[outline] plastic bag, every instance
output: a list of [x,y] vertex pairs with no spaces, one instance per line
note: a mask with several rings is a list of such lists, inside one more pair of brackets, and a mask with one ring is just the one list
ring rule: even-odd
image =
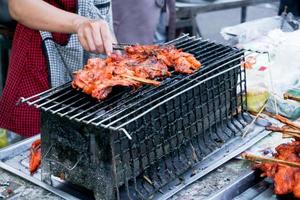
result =
[[283,116],[292,120],[295,120],[299,118],[300,116],[300,103],[290,100],[284,100],[284,99],[274,95],[271,95],[266,105],[266,111],[270,112],[271,113],[277,114],[277,113]]
[[233,26],[230,27],[226,27],[221,30],[221,34],[225,40],[232,40],[232,39],[236,40],[238,44],[243,44],[261,37],[268,34],[270,30],[281,28],[280,27],[282,20],[283,19],[279,16],[274,16],[276,17],[270,17],[262,19],[260,19],[248,22]]
[[268,35],[269,31],[271,31],[277,29],[286,32],[292,32],[298,29],[299,27],[300,21],[295,18],[292,13],[289,13],[286,17],[278,16],[271,17],[259,19],[247,22],[233,26],[223,28],[221,31],[221,34],[225,40],[226,40],[233,45],[237,44],[242,45],[250,42],[255,40],[259,40]]
[[[272,63],[270,67],[272,75],[272,82],[270,86],[274,89],[275,94],[281,97],[283,96],[283,93],[292,88],[299,87],[300,85],[300,31],[296,31],[292,33],[282,33],[276,36],[279,42],[276,49],[273,50],[275,55]],[[273,34],[274,39],[276,32],[272,32],[269,34]]]
[[251,55],[250,57],[246,57],[245,59],[244,68],[245,66],[247,77],[246,75],[247,81],[246,80],[247,86],[247,109],[250,111],[255,112],[259,112],[261,109],[265,104],[265,103],[268,99],[269,95],[269,91],[268,87],[266,83],[268,79],[268,67],[263,65],[268,65],[268,59],[267,55],[260,54],[262,55]]

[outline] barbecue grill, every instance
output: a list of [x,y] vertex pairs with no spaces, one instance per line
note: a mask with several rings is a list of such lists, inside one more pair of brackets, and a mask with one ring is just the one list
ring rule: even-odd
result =
[[243,129],[251,119],[245,112],[246,76],[245,71],[241,66],[245,52],[241,50],[199,38],[184,35],[168,43],[195,55],[202,63],[202,68],[193,74],[187,75],[177,74],[173,71],[171,77],[163,80],[159,87],[145,86],[134,91],[127,89],[115,89],[108,99],[100,102],[79,91],[73,89],[69,83],[48,90],[28,98],[21,98],[21,102],[42,110],[42,181],[51,184],[51,175],[57,176],[71,183],[93,190],[96,199],[148,199],[161,197],[186,180],[186,173],[191,170],[190,177],[196,176],[202,169],[194,169],[205,160],[209,160],[220,148],[230,144],[233,139],[239,137],[243,134]]

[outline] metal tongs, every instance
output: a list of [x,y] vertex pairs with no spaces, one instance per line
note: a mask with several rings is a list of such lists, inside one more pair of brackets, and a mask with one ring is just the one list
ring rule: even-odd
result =
[[[173,40],[163,43],[154,43],[154,45],[165,46],[174,45],[178,43],[178,42],[182,42],[186,41],[190,39],[195,39],[195,36],[189,37],[188,38],[189,34],[182,34],[181,36]],[[124,50],[126,47],[139,45],[138,43],[134,44],[126,43],[113,43],[113,49],[116,50]]]
[[[118,44],[113,44],[113,49],[116,50],[125,50],[126,47],[134,46],[141,45],[137,43],[136,44],[124,43],[116,43]],[[157,45],[162,46],[162,44],[154,44]]]
[[125,50],[126,47],[137,45],[137,44],[122,43],[116,43],[118,44],[113,44],[113,49],[116,50],[123,50],[121,51]]

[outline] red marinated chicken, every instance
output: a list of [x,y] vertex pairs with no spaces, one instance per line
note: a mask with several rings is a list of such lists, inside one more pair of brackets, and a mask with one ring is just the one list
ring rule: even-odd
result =
[[95,58],[89,60],[82,70],[79,70],[74,73],[74,78],[72,84],[73,88],[79,89],[97,99],[102,100],[106,98],[115,86],[125,86],[134,88],[138,88],[144,84],[148,84],[158,86],[159,82],[153,79],[171,76],[168,68],[174,68],[176,72],[181,73],[189,74],[200,68],[201,66],[200,62],[191,54],[183,52],[177,49],[173,46],[166,46],[162,47],[157,45],[138,45],[125,48],[125,53],[122,55],[113,54],[105,59]]
[[[261,176],[266,176],[274,179],[274,183],[275,187],[274,190],[275,194],[281,195],[284,194],[293,193],[295,197],[300,198],[300,168],[292,167],[275,163],[263,163],[256,165],[256,168],[260,169],[264,172]],[[299,157],[300,149],[300,141],[296,141],[291,143],[279,145],[276,149],[277,153],[276,152],[275,158],[282,160],[295,162],[300,163],[300,155]]]
[[39,139],[35,141],[34,141],[31,146],[29,160],[29,170],[31,175],[33,175],[38,169],[41,163],[41,140]]

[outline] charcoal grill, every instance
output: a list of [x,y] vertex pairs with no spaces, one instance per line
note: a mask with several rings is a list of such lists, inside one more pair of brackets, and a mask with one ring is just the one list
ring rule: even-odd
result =
[[210,156],[236,138],[241,136],[244,128],[251,119],[245,112],[246,76],[245,71],[241,66],[245,52],[238,49],[193,37],[184,35],[168,43],[195,55],[202,63],[202,68],[193,74],[187,75],[172,73],[172,77],[164,79],[159,87],[145,86],[135,91],[129,89],[115,90],[107,100],[99,102],[83,93],[72,89],[69,82],[28,98],[21,98],[21,102],[42,110],[42,181],[51,184],[51,175],[58,176],[67,181],[94,191],[95,199],[147,199],[163,197],[167,198],[166,192],[170,191],[186,180],[185,176],[188,171],[192,171],[189,176],[196,176],[202,169],[192,170],[205,160],[213,161]]

